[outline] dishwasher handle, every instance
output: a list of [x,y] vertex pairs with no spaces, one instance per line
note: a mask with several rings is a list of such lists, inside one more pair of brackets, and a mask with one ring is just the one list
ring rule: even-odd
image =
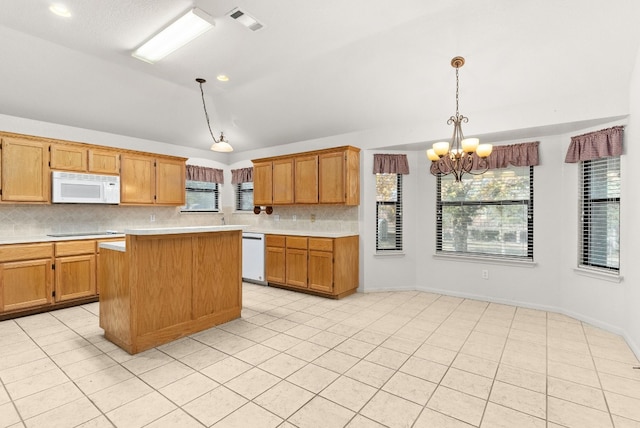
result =
[[261,237],[245,236],[243,236],[242,239],[245,240],[260,240],[260,241],[264,239]]

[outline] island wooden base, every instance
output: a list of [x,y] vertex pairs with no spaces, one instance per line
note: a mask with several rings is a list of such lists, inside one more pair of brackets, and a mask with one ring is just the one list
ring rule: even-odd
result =
[[126,235],[126,252],[102,248],[98,279],[100,290],[100,325],[105,331],[105,337],[128,352],[134,354],[231,320],[240,317],[242,305],[241,252],[241,230],[230,231],[152,235]]
[[329,294],[322,292],[315,291],[311,289],[298,287],[294,286],[289,286],[284,284],[268,282],[268,285],[274,287],[303,293],[333,299],[340,299],[347,296],[357,293],[357,287],[345,291],[339,294]]

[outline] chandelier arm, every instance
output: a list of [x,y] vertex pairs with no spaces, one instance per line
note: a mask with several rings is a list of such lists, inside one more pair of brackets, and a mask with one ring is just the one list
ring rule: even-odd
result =
[[197,79],[198,83],[199,82],[202,99],[205,116],[208,128],[209,131],[212,138],[215,143],[219,143],[219,142],[215,137],[213,133],[210,125],[210,121],[206,106],[203,89],[202,84],[204,82]]

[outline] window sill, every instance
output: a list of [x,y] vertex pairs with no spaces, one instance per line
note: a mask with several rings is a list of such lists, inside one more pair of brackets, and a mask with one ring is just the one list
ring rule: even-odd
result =
[[391,250],[387,251],[377,251],[374,253],[374,257],[401,257],[405,256],[405,252],[402,250],[395,251]]
[[514,266],[530,268],[537,266],[537,262],[526,260],[521,260],[502,258],[479,256],[444,254],[434,254],[432,258],[439,260],[458,261],[462,261],[475,263],[490,264],[509,266]]
[[197,211],[181,210],[180,213],[183,214],[223,214],[219,211],[212,211],[214,210],[208,211]]
[[597,279],[605,280],[610,282],[619,283],[623,281],[623,277],[616,273],[611,273],[607,272],[582,266],[580,266],[573,269],[576,274],[580,275],[585,276]]

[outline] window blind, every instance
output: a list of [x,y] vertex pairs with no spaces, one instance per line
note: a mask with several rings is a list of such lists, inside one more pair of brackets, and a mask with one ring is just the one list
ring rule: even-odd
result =
[[236,184],[236,210],[241,211],[253,211],[254,206],[253,201],[253,194],[254,182],[241,182]]
[[593,160],[583,161],[581,165],[580,194],[580,222],[581,226],[578,252],[579,256],[579,265],[610,271],[619,271],[620,182],[620,157],[610,157]]
[[402,218],[403,214],[402,199],[402,174],[378,173],[376,176],[376,251],[399,251],[403,249],[403,223]]

